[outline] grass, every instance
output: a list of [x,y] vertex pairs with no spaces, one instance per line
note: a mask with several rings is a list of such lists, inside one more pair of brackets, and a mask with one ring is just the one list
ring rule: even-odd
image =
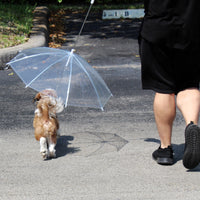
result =
[[27,5],[19,5],[7,4],[9,3],[4,4],[0,3],[0,48],[3,48],[13,46],[24,43],[28,40],[28,37],[32,26],[33,12],[35,6]]

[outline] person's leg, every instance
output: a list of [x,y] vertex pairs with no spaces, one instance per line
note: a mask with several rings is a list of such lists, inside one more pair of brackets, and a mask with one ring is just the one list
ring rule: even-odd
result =
[[174,96],[176,86],[173,78],[174,70],[174,66],[172,65],[173,61],[171,59],[171,49],[163,45],[154,44],[142,39],[140,46],[140,52],[142,68],[142,85],[143,89],[151,89],[157,92],[155,96],[154,103],[154,109],[155,119],[160,137],[161,145],[157,150],[153,152],[152,156],[155,161],[159,164],[165,165],[169,165],[173,164],[173,152],[171,144],[172,127],[173,123],[176,113],[175,98],[175,94]]
[[193,124],[198,124],[200,108],[200,93],[198,89],[192,88],[191,89],[187,89],[182,91],[177,94],[177,105],[179,109],[183,115],[183,116],[185,120],[187,126],[192,120],[195,123]]
[[171,146],[171,142],[172,130],[173,123],[176,113],[175,95],[173,94],[168,94],[156,93],[154,100],[154,111],[155,119],[161,143],[159,148],[155,151],[153,152],[152,157],[156,160],[158,164],[167,165],[172,165],[173,163],[173,151]]
[[200,161],[200,128],[197,126],[199,117],[200,105],[200,93],[198,89],[187,89],[182,91],[178,93],[177,98],[177,105],[180,110],[182,113],[186,123],[185,136],[185,149],[183,157],[183,164],[186,168],[191,169],[192,169],[198,165]]
[[155,119],[157,127],[161,142],[161,148],[166,148],[171,145],[171,139],[173,122],[176,114],[176,110],[175,95],[173,94],[168,94],[156,93],[154,101],[154,111]]

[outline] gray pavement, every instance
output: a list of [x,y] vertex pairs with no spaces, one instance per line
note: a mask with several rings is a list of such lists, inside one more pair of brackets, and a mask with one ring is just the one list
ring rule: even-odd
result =
[[[145,200],[167,199],[194,200],[199,199],[199,190],[200,166],[190,172],[182,166],[182,158],[184,147],[184,120],[178,111],[174,125],[173,144],[176,163],[172,166],[159,166],[151,159],[151,153],[159,146],[159,140],[156,130],[152,108],[153,92],[141,90],[140,71],[140,65],[138,56],[138,47],[136,37],[131,35],[139,27],[130,19],[126,24],[126,32],[131,36],[124,36],[124,34],[115,35],[113,30],[106,25],[111,22],[116,27],[124,27],[123,21],[108,21],[99,23],[98,34],[91,36],[93,32],[87,31],[91,22],[87,24],[85,31],[77,44],[77,52],[87,60],[101,75],[112,91],[113,96],[106,105],[104,112],[94,109],[69,107],[59,115],[61,136],[56,147],[58,158],[42,162],[39,152],[39,144],[34,138],[32,124],[34,108],[32,101],[35,92],[30,89],[25,89],[24,85],[11,69],[0,71],[0,96],[1,100],[0,141],[0,200],[51,200],[55,199],[66,200]],[[67,31],[67,39],[71,39],[62,47],[66,50],[71,48],[77,34]],[[107,37],[98,37],[104,33],[107,27]]]

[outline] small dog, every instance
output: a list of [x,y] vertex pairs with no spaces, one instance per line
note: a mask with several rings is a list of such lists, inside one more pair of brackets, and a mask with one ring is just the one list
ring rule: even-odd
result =
[[37,107],[35,111],[34,121],[33,122],[33,126],[35,130],[35,139],[39,141],[40,141],[40,152],[42,156],[43,159],[54,158],[56,157],[56,152],[55,148],[57,141],[57,137],[59,136],[58,131],[59,127],[59,123],[57,118],[56,113],[62,112],[62,111],[64,107],[61,99],[57,97],[56,93],[54,90],[50,89],[46,89],[36,94],[35,98],[34,99],[34,103],[36,100],[37,104]]

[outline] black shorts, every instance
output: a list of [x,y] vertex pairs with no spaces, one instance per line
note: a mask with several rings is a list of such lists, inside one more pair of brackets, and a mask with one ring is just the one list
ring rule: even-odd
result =
[[176,94],[181,91],[185,89],[192,88],[199,88],[200,76],[200,51],[192,51],[170,48],[166,46],[162,45],[153,44],[143,39],[142,39],[140,43],[140,53],[142,68],[142,85],[143,89],[151,89],[157,92],[162,93],[169,94],[174,93]]

